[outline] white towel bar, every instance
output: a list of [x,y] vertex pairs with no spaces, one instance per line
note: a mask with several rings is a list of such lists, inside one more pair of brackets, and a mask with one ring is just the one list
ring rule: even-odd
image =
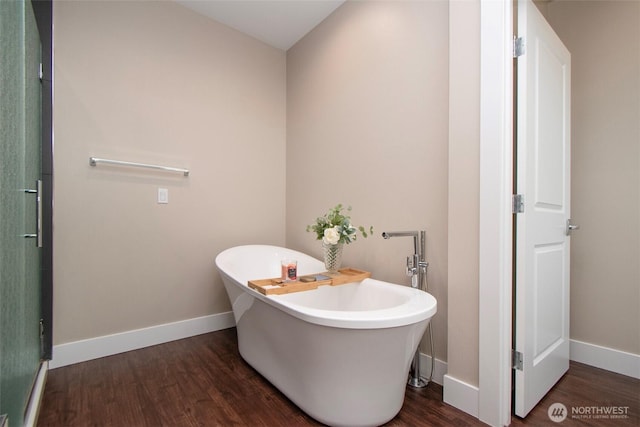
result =
[[102,158],[90,157],[89,162],[91,166],[95,166],[99,163],[126,166],[147,168],[166,171],[173,172],[179,172],[183,173],[185,177],[189,175],[189,170],[187,169],[156,165],[123,161],[115,160],[104,159]]

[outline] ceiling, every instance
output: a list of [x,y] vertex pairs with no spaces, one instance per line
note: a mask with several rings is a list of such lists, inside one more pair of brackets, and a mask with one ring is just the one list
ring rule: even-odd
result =
[[346,0],[202,0],[175,0],[179,3],[195,11],[280,49],[287,50],[343,3]]

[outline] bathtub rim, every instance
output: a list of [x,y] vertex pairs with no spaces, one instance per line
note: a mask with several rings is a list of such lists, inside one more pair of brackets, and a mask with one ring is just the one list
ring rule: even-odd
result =
[[[333,327],[347,327],[353,329],[374,329],[404,326],[422,321],[431,318],[437,310],[437,304],[434,297],[428,293],[400,285],[369,278],[361,281],[338,286],[393,286],[392,292],[408,296],[408,301],[390,308],[367,310],[329,310],[312,308],[286,300],[286,294],[269,296],[273,301],[277,301],[285,311],[289,312],[299,318],[313,323]],[[402,288],[395,289],[396,285]],[[410,292],[403,292],[410,289]]]
[[437,312],[437,301],[431,294],[414,288],[372,278],[338,286],[379,286],[388,287],[393,292],[408,297],[408,302],[389,308],[358,311],[326,310],[307,307],[287,300],[287,294],[281,295],[265,295],[251,288],[245,283],[241,283],[221,268],[221,262],[227,253],[240,248],[249,249],[253,248],[274,250],[278,252],[289,251],[295,256],[299,257],[303,256],[316,261],[320,261],[307,254],[288,248],[271,245],[242,245],[225,249],[216,256],[216,266],[227,286],[227,281],[238,287],[244,292],[299,319],[311,323],[324,326],[348,329],[374,329],[398,327],[412,324],[431,319]]

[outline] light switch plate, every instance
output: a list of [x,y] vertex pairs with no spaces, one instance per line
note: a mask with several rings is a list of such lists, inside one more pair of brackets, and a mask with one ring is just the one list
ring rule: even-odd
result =
[[169,196],[168,189],[164,188],[158,188],[157,203],[160,204],[168,204],[169,202]]

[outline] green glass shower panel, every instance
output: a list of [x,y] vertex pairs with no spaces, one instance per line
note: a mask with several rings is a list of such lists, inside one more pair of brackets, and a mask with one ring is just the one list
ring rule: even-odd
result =
[[0,414],[7,414],[10,426],[21,426],[29,396],[40,362],[39,320],[40,316],[40,251],[36,244],[36,239],[24,238],[24,234],[34,234],[36,229],[36,195],[24,189],[34,189],[40,176],[40,136],[41,92],[39,77],[40,45],[34,13],[30,2],[7,0],[0,0],[0,43],[2,50],[0,63],[0,179]]

